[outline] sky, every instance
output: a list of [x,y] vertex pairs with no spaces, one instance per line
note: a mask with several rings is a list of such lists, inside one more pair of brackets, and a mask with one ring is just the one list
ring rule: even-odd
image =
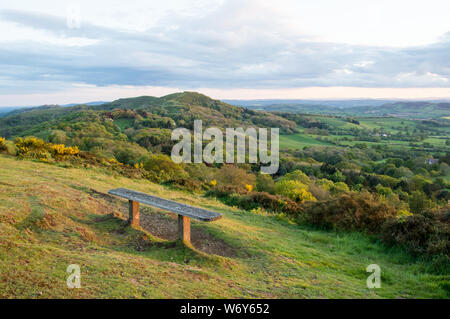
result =
[[180,91],[197,91],[218,99],[310,99],[385,98],[416,99],[450,98],[450,0],[376,0],[279,0],[275,1],[237,0],[188,0],[143,1],[129,0],[50,1],[1,0],[0,5],[0,106],[79,103],[93,101],[108,101],[123,97],[147,95],[159,96]]

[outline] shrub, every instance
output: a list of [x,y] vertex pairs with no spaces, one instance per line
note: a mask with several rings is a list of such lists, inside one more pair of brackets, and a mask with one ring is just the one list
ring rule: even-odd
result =
[[216,178],[218,186],[232,185],[240,190],[236,192],[241,193],[246,191],[246,185],[255,185],[256,179],[255,175],[249,173],[245,170],[234,165],[223,165],[217,173]]
[[387,197],[393,194],[393,192],[391,188],[382,186],[383,185],[379,184],[376,186],[376,190],[379,195],[382,195]]
[[304,173],[300,170],[296,170],[292,172],[287,174],[283,177],[283,180],[291,180],[300,182],[300,183],[308,185],[311,181],[309,177]]
[[427,209],[431,208],[432,204],[433,204],[432,201],[427,198],[426,194],[420,191],[413,191],[409,198],[409,202],[410,210],[414,213],[421,213]]
[[308,190],[316,199],[320,200],[324,200],[329,198],[330,196],[330,194],[328,190],[323,187],[319,185],[315,182],[314,182],[310,184],[309,183]]
[[0,151],[4,151],[7,150],[6,143],[6,139],[1,137],[0,138]]
[[218,186],[213,186],[213,188],[208,191],[205,195],[219,198],[223,198],[228,197],[234,194],[245,194],[246,192],[247,191],[240,186],[238,185],[216,185]]
[[18,156],[22,158],[27,157],[38,159],[47,159],[51,158],[51,154],[49,151],[48,147],[44,141],[35,137],[31,137],[21,138],[20,137],[16,139],[15,143],[18,150]]
[[295,216],[299,214],[303,209],[295,202],[287,198],[277,195],[272,195],[268,193],[262,192],[256,192],[249,195],[248,198],[262,207],[269,210],[276,212],[282,212],[286,214],[291,216]]
[[367,192],[361,193],[352,192],[344,194],[332,199],[309,204],[305,209],[303,219],[308,223],[327,228],[346,230],[357,230],[366,231],[370,233],[375,233],[385,221],[396,216],[396,209],[385,202],[378,199],[378,197]]
[[336,182],[331,188],[330,190],[332,194],[339,194],[349,192],[350,190],[347,184],[343,182]]
[[272,194],[276,193],[275,192],[275,183],[272,178],[271,175],[267,174],[258,174],[256,178],[256,190],[260,192],[266,192]]
[[48,143],[41,139],[34,137],[28,137],[24,138],[16,138],[15,144],[17,148],[17,152],[18,156],[23,158],[25,157],[43,160],[44,161],[54,158],[59,160],[64,159],[75,156],[79,154],[79,150],[77,146],[71,147],[67,147],[63,144],[56,144]]
[[172,180],[179,178],[185,177],[186,174],[181,165],[177,164],[171,160],[171,158],[166,155],[162,154],[158,154],[152,156],[144,161],[143,168],[149,172],[148,178],[156,182],[162,182]]
[[307,190],[307,186],[299,181],[295,180],[287,180],[283,179],[275,184],[275,192],[297,202],[312,201],[316,201],[316,198]]
[[389,244],[399,244],[406,247],[410,251],[415,254],[435,255],[443,254],[448,256],[450,252],[449,238],[450,234],[449,227],[449,212],[433,213],[428,211],[422,214],[417,214],[386,221],[383,225],[381,231],[382,240]]
[[251,210],[261,208],[274,212],[281,213],[294,217],[298,215],[302,210],[300,206],[295,202],[287,198],[283,197],[279,195],[273,195],[263,192],[256,192],[244,195],[240,195],[236,193],[222,199],[227,205],[236,206],[242,209]]
[[52,144],[54,145],[49,145],[49,148],[52,154],[53,155],[57,157],[59,156],[62,157],[67,156],[71,156],[79,154],[79,150],[77,146],[71,147],[67,147],[63,144]]
[[203,183],[200,181],[190,178],[178,178],[166,183],[180,189],[186,190],[192,192],[197,192],[202,190],[203,188]]

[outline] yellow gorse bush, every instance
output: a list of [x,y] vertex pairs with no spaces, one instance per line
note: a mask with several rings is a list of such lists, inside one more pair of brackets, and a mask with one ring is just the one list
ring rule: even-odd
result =
[[287,197],[297,202],[311,201],[315,201],[317,200],[308,190],[308,186],[296,180],[288,180],[284,179],[276,183],[275,189],[276,193]]
[[48,143],[41,139],[34,137],[29,137],[25,138],[17,138],[15,142],[18,152],[18,157],[29,157],[39,159],[48,159],[52,157],[58,158],[70,156],[74,156],[79,154],[79,150],[77,146],[71,147],[67,147],[63,144],[56,144]]
[[135,169],[141,169],[141,171],[144,167],[143,163],[142,162],[140,163],[135,163],[134,166]]
[[400,209],[397,213],[397,218],[403,218],[408,216],[412,216],[413,214],[406,209]]
[[248,192],[252,192],[253,188],[253,186],[249,184],[246,184],[245,187]]
[[212,180],[210,183],[211,186],[215,187],[217,185],[217,181],[216,180]]
[[0,138],[0,150],[5,150],[6,148],[6,139],[1,137]]
[[50,149],[54,155],[64,156],[65,155],[77,155],[79,152],[79,150],[77,146],[71,147],[67,147],[63,144],[51,144],[50,147]]

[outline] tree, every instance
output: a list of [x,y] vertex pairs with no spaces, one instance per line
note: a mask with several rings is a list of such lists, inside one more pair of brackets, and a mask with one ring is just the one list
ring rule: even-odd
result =
[[409,201],[410,211],[414,213],[421,213],[432,206],[432,202],[431,201],[427,199],[427,197],[423,192],[419,191],[414,191],[410,196]]
[[285,180],[291,180],[298,181],[304,184],[309,184],[311,181],[309,177],[304,173],[300,170],[296,170],[292,172],[287,174],[282,178]]
[[260,192],[266,192],[272,194],[276,193],[275,192],[275,183],[270,175],[266,174],[258,174],[256,178],[256,189]]

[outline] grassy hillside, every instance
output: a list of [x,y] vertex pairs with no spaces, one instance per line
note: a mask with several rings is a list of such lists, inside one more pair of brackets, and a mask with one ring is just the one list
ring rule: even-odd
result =
[[[0,297],[47,298],[59,297],[90,298],[193,298],[220,297],[271,298],[346,298],[374,298],[449,297],[448,276],[432,275],[430,265],[419,262],[400,250],[386,248],[365,236],[352,233],[325,232],[295,225],[279,216],[259,214],[228,207],[216,201],[199,196],[173,190],[142,180],[132,180],[98,168],[80,169],[22,160],[0,155]],[[172,241],[176,223],[172,216],[147,208],[143,208],[142,229],[134,230],[125,225],[127,203],[107,195],[108,190],[117,187],[125,187],[218,211],[223,214],[223,219],[212,223],[193,223],[193,243],[199,250],[177,245]],[[382,288],[374,290],[367,289],[365,267],[374,263],[380,265],[382,272]],[[66,284],[66,266],[78,263],[81,267],[81,289],[67,289]]]

